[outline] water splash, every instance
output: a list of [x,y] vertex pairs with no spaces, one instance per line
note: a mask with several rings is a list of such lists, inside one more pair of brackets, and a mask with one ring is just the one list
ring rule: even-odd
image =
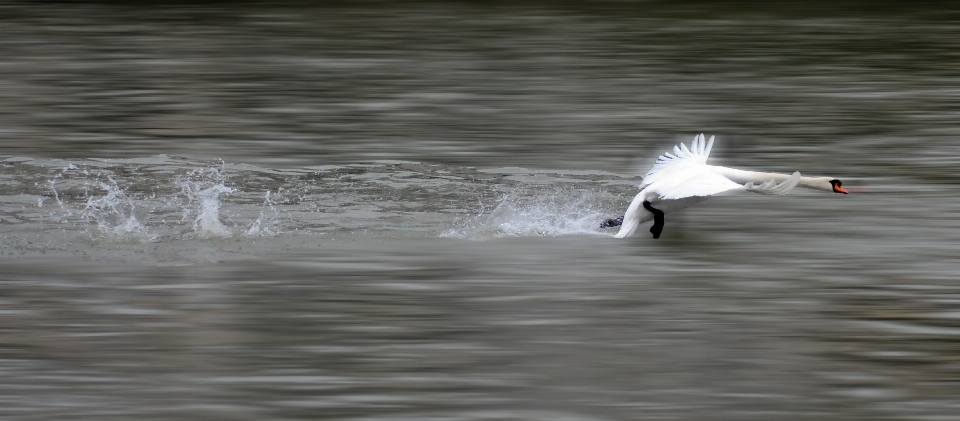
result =
[[[57,184],[60,179],[63,175],[63,172],[60,172],[52,179],[47,182],[47,187],[52,191],[55,200],[62,210],[64,209],[64,204],[57,189]],[[41,204],[42,207],[42,201]]]
[[266,236],[273,236],[278,233],[272,229],[273,223],[279,214],[279,213],[275,206],[271,197],[271,191],[268,190],[265,195],[263,207],[262,208],[259,217],[250,225],[244,235],[249,237]]
[[601,205],[595,195],[579,191],[562,190],[547,192],[516,192],[505,195],[497,206],[488,213],[482,211],[468,227],[447,230],[439,235],[442,237],[473,238],[491,235],[495,237],[512,236],[556,236],[578,234],[603,234],[599,228],[600,222],[606,218],[609,206]]
[[[224,238],[231,237],[233,233],[230,228],[223,224],[220,219],[220,195],[232,193],[236,190],[224,185],[221,173],[213,168],[191,172],[190,176],[196,179],[180,180],[178,183],[187,199],[189,204],[194,204],[197,216],[193,219],[193,229],[200,237],[205,238],[219,237]],[[187,220],[192,213],[191,207],[185,206],[183,219]]]
[[[125,190],[118,186],[112,178],[108,178],[108,182],[97,181],[96,187],[106,192],[104,196],[88,197],[84,207],[80,214],[85,219],[96,223],[99,232],[110,236],[129,237],[145,237],[149,236],[147,229],[137,218],[135,200],[126,194]],[[55,200],[63,206],[62,202],[57,195]]]

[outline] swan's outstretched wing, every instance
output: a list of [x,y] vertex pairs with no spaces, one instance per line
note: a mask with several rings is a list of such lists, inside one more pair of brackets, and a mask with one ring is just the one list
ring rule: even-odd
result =
[[732,181],[723,176],[710,171],[703,165],[703,169],[683,172],[682,177],[676,177],[660,180],[648,186],[646,190],[657,193],[662,200],[679,199],[696,196],[710,196],[731,190],[743,189],[743,186]]
[[704,166],[712,148],[714,140],[713,135],[705,143],[703,134],[698,134],[693,140],[689,149],[683,143],[674,147],[673,154],[669,152],[665,153],[659,157],[657,161],[645,175],[640,188],[650,185],[660,180],[676,177],[678,172],[683,172],[692,167]]
[[640,188],[648,191],[657,193],[661,199],[679,199],[695,196],[710,196],[729,190],[740,189],[744,187],[710,170],[706,163],[714,141],[714,136],[705,142],[703,133],[694,138],[689,149],[683,143],[674,148],[673,154],[668,152],[658,158],[657,162],[645,176]]
[[756,186],[753,182],[746,183],[743,187],[745,190],[750,192],[767,195],[784,195],[797,186],[801,178],[801,174],[797,171],[792,174],[788,179],[778,184],[772,179]]
[[[777,174],[757,173],[705,165],[715,138],[713,136],[705,143],[703,133],[694,138],[689,149],[683,143],[674,148],[673,154],[667,153],[659,157],[657,162],[645,176],[640,186],[641,189],[658,194],[662,200],[679,199],[696,196],[710,196],[731,190],[743,190],[766,195],[784,195],[797,186],[801,178],[800,173],[796,172],[779,184],[772,178],[767,181],[760,181],[769,176],[778,178],[783,176]],[[742,185],[743,178],[755,180]]]

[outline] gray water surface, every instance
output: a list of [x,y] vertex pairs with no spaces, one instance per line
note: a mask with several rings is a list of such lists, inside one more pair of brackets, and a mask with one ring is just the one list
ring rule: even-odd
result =
[[[0,419],[655,420],[956,420],[960,411],[960,221],[956,212],[960,190],[960,99],[957,10],[943,4],[931,9],[759,8],[746,4],[531,5],[414,3],[332,7],[255,5],[145,6],[93,3],[3,3],[0,13]],[[654,241],[643,226],[630,240],[614,240],[598,224],[623,212],[656,156],[701,132],[718,136],[711,162],[735,167],[840,178],[850,196],[797,189],[783,198],[744,194],[719,197],[669,217],[662,238]]]

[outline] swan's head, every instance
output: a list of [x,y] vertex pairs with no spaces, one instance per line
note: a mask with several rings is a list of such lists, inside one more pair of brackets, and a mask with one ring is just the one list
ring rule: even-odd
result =
[[842,182],[837,179],[833,179],[829,181],[832,191],[836,193],[848,194],[849,193],[846,189],[842,188]]
[[849,192],[842,187],[842,183],[840,180],[829,177],[802,177],[798,185],[800,187],[802,187],[820,191],[848,194]]

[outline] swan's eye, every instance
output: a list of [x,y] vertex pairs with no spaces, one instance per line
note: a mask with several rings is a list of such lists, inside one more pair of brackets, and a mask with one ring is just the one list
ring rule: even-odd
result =
[[837,193],[848,194],[849,192],[845,189],[841,187],[843,183],[839,180],[835,179],[834,180],[830,180],[830,182],[832,186],[833,191]]

